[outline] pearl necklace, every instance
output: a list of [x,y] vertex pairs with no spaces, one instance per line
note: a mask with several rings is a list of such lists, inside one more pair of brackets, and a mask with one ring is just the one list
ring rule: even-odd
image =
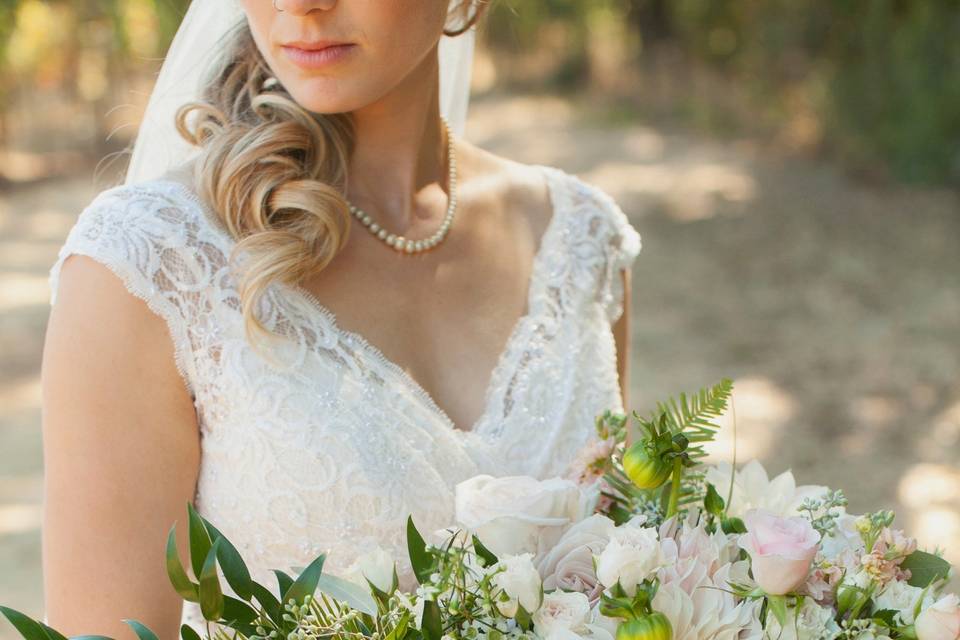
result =
[[391,233],[376,222],[365,212],[348,201],[350,211],[359,221],[365,227],[376,237],[399,252],[410,254],[423,252],[431,249],[440,243],[447,235],[456,209],[457,200],[456,191],[456,162],[454,146],[454,139],[447,121],[442,115],[441,120],[447,135],[448,143],[449,189],[449,200],[447,210],[440,227],[430,237],[419,240],[415,240]]

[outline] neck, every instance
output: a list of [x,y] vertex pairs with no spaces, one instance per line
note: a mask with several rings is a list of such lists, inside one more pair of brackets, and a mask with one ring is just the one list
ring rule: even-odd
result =
[[404,81],[381,99],[352,112],[355,124],[356,140],[348,168],[347,199],[393,231],[401,234],[418,219],[442,216],[446,207],[447,144],[439,110],[439,74],[435,48]]

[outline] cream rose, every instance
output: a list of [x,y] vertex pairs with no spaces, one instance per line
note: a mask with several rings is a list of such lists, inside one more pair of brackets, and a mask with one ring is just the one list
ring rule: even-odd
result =
[[957,640],[960,636],[960,598],[955,594],[949,594],[941,598],[929,607],[923,610],[917,617],[915,623],[915,629],[918,640]]
[[591,612],[589,602],[585,594],[577,592],[570,592],[556,591],[545,594],[541,606],[532,617],[534,628],[538,636],[552,640],[558,640],[562,638],[569,638],[573,635],[589,635],[588,624]]
[[594,567],[594,556],[602,552],[606,546],[615,527],[613,521],[603,515],[595,514],[573,525],[564,532],[557,544],[546,553],[537,559],[537,567],[543,579],[544,588],[548,590],[561,589],[567,591],[577,591],[587,594],[592,601],[598,598],[601,589]]
[[504,616],[513,618],[517,613],[518,607],[522,606],[528,613],[532,613],[539,608],[543,591],[540,576],[533,564],[533,556],[530,552],[519,555],[508,555],[500,558],[498,564],[498,571],[492,579],[493,584],[504,591],[510,599],[505,602],[497,602],[497,607]]
[[813,560],[817,552],[820,535],[804,517],[781,517],[765,510],[749,510],[743,518],[748,532],[740,536],[739,544],[751,557],[751,564],[755,581],[769,595],[782,595],[792,591],[805,582]]
[[562,533],[563,527],[578,519],[581,497],[579,487],[573,481],[556,478],[541,481],[527,476],[519,476],[495,478],[488,475],[479,475],[458,484],[455,489],[456,519],[461,526],[476,534],[485,546],[498,556],[537,552],[553,545]]

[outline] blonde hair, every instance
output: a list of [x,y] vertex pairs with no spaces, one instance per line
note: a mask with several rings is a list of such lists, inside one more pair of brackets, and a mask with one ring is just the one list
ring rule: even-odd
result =
[[[356,143],[351,113],[318,114],[301,107],[276,79],[257,46],[244,19],[227,36],[224,53],[208,72],[201,100],[183,104],[176,113],[176,126],[180,136],[201,149],[193,166],[193,181],[198,194],[237,242],[231,262],[239,251],[247,257],[239,278],[240,303],[247,339],[274,335],[254,313],[271,283],[297,285],[323,270],[345,244],[350,226],[350,209],[344,197],[348,160]],[[461,23],[456,30],[443,29],[446,36],[459,36],[476,23],[490,0],[481,0],[470,16],[471,0],[463,0],[452,13]]]

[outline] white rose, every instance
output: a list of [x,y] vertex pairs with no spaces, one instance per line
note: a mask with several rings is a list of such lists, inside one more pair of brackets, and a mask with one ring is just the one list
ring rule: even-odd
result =
[[600,583],[609,588],[619,582],[627,594],[631,596],[635,594],[637,585],[662,566],[664,561],[656,529],[637,526],[624,525],[615,529],[609,542],[597,560],[597,575]]
[[[902,581],[891,581],[881,593],[874,598],[876,610],[882,610],[886,609],[898,611],[903,625],[914,624],[914,610],[920,598],[925,595],[925,590]],[[927,604],[932,604],[932,597],[928,593],[926,599]]]
[[348,579],[367,588],[367,580],[382,592],[391,593],[394,589],[395,563],[389,552],[379,546],[358,556],[353,564],[347,571]]
[[726,499],[730,494],[731,476],[733,480],[733,490],[727,509],[727,514],[732,517],[741,517],[749,510],[754,508],[767,510],[781,516],[799,515],[798,508],[805,498],[816,498],[828,491],[828,487],[816,485],[807,485],[797,486],[792,471],[785,471],[771,480],[761,463],[753,459],[733,474],[730,463],[723,462],[706,470],[706,481],[713,484],[720,496]]
[[519,554],[527,552],[534,553],[552,546],[560,536],[563,527],[578,518],[581,498],[579,487],[573,481],[555,478],[542,481],[526,476],[518,476],[497,478],[487,475],[479,475],[458,484],[455,490],[456,519],[461,526],[476,534],[485,546],[498,556]]
[[795,606],[787,609],[786,623],[782,628],[775,615],[768,614],[765,631],[765,638],[776,640],[833,640],[840,635],[841,630],[834,618],[834,612],[832,608],[820,606],[810,599],[805,599],[803,606],[798,610]]
[[543,579],[544,589],[549,590],[560,589],[568,591],[580,591],[590,596],[598,596],[595,592],[599,586],[593,563],[594,556],[602,552],[606,546],[615,527],[613,521],[600,514],[595,514],[569,527],[563,534],[555,546],[537,559],[537,567]]
[[540,637],[555,640],[559,640],[573,636],[589,635],[588,624],[591,612],[588,599],[583,593],[555,591],[545,594],[540,608],[532,616],[535,630]]
[[949,594],[941,598],[918,615],[915,622],[915,628],[918,640],[957,640],[960,636],[960,598],[955,594]]
[[499,571],[492,579],[493,584],[504,591],[511,599],[507,602],[498,602],[497,606],[505,617],[514,617],[520,605],[529,613],[536,611],[540,605],[542,594],[542,588],[540,576],[533,564],[533,555],[529,553],[519,555],[508,555],[500,558],[498,564]]

